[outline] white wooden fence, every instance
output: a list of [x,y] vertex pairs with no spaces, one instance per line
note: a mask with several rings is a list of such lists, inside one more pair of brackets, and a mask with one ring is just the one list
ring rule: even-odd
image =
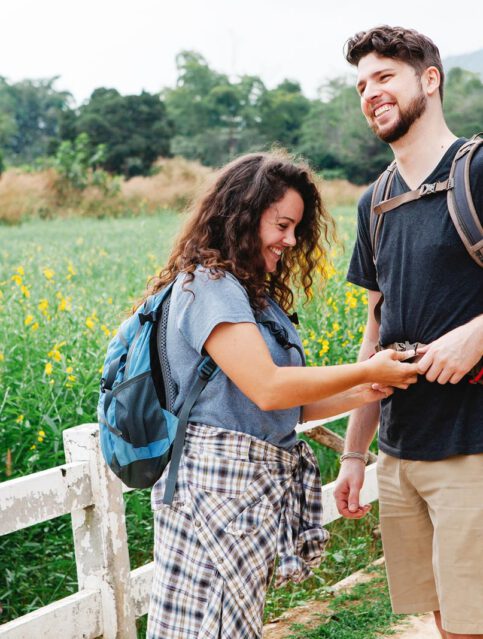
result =
[[[4,535],[65,514],[71,513],[78,580],[78,592],[0,626],[0,639],[30,639],[43,636],[48,639],[91,639],[102,636],[106,639],[136,639],[135,618],[147,613],[153,569],[152,562],[134,570],[130,568],[124,512],[123,492],[128,491],[104,463],[100,449],[97,424],[86,424],[65,430],[63,434],[66,459],[66,464],[48,470],[0,483],[0,535]],[[335,507],[332,483],[323,487],[324,524],[340,517]],[[366,468],[366,478],[362,497],[366,503],[378,499],[374,463]],[[320,422],[313,422],[298,428],[309,436],[320,430]],[[323,422],[335,421],[339,416]]]

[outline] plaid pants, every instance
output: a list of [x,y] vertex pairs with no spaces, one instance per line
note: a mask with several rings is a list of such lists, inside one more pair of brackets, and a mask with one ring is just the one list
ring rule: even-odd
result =
[[266,591],[274,572],[275,558],[279,558],[274,584],[279,587],[289,581],[299,582],[311,575],[311,569],[320,563],[328,534],[322,526],[321,482],[316,460],[309,446],[301,440],[289,452],[242,433],[190,423],[179,471],[173,505],[162,505],[167,470],[152,490],[152,504],[155,514],[155,566],[150,605],[147,638],[152,639],[251,639],[261,637],[263,611]]

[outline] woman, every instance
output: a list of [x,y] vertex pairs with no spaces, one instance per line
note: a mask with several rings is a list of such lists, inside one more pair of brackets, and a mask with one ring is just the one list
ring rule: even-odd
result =
[[416,380],[416,366],[396,361],[402,357],[391,350],[380,353],[367,362],[338,366],[305,368],[300,340],[287,315],[294,301],[290,286],[298,283],[308,295],[316,262],[323,262],[333,223],[325,211],[309,168],[280,154],[257,154],[243,156],[222,169],[210,189],[197,205],[173,249],[167,265],[153,283],[150,294],[176,278],[172,294],[166,334],[168,363],[177,393],[175,412],[193,384],[200,355],[208,353],[221,370],[206,386],[192,410],[172,506],[163,505],[167,469],[153,489],[152,503],[155,514],[155,569],[148,624],[148,637],[159,639],[234,639],[261,637],[264,597],[278,557],[276,584],[305,579],[319,562],[328,534],[322,527],[321,486],[316,460],[306,442],[296,440],[295,426],[298,421],[320,418],[375,401],[389,393],[388,385],[404,388]]

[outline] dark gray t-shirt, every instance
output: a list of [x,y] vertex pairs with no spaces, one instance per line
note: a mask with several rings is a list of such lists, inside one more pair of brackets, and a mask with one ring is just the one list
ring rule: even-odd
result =
[[[245,290],[234,276],[228,273],[217,279],[212,279],[207,271],[198,267],[193,281],[182,285],[186,275],[179,275],[172,290],[167,329],[167,355],[172,377],[178,393],[174,409],[176,413],[196,379],[196,366],[200,361],[205,341],[217,325],[224,322],[235,323],[242,322],[257,323],[274,361],[279,366],[300,366],[304,363],[296,348],[285,349],[279,345],[270,331],[261,321],[274,321],[288,332],[288,340],[301,346],[298,335],[287,316],[274,301],[269,299],[267,308],[255,316]],[[296,442],[295,426],[300,418],[300,407],[282,410],[262,411],[249,399],[220,371],[205,387],[191,412],[190,421],[246,433],[280,447],[290,449]]]
[[[378,256],[374,266],[369,231],[369,216],[373,186],[360,199],[358,215],[358,234],[347,278],[352,283],[383,293],[380,335],[382,344],[403,341],[428,343],[483,313],[483,271],[468,254],[450,219],[444,192],[408,203],[385,214],[380,236]],[[421,460],[443,459],[455,454],[483,453],[483,385],[469,385],[467,377],[456,385],[431,383],[421,376],[418,382],[406,391],[396,390],[393,396],[383,401],[379,437],[380,448],[386,453],[401,458]],[[481,149],[471,163],[471,190],[476,209],[483,221],[483,153]],[[451,146],[432,173],[424,182],[430,183],[447,179],[453,156],[464,141],[460,139]],[[406,192],[409,188],[397,171],[390,196]]]

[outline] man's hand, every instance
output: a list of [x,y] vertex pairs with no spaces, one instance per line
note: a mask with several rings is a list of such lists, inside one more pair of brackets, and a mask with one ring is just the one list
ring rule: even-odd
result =
[[335,489],[334,494],[338,511],[343,517],[353,519],[359,519],[365,516],[372,507],[369,505],[360,505],[359,498],[360,491],[363,485],[365,474],[365,465],[360,459],[346,459],[342,463]]
[[483,315],[447,333],[430,344],[418,349],[418,354],[424,354],[418,363],[418,373],[426,376],[426,378],[430,383],[436,381],[441,384],[451,383],[456,384],[476,365],[482,356],[483,342]]

